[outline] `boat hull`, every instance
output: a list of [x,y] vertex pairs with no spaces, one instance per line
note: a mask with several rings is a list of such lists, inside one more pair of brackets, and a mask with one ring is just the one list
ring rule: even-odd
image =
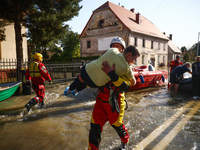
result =
[[178,91],[183,92],[190,94],[192,94],[194,90],[192,84],[192,78],[189,78],[181,80],[179,86]]
[[[167,83],[168,75],[168,71],[162,70],[164,71],[142,71],[134,72],[135,78],[136,78],[136,82],[137,82],[135,86],[131,86],[129,91],[136,90],[144,88],[151,87],[158,85],[159,86],[166,85]],[[142,83],[141,78],[141,74],[144,80],[144,83]]]
[[0,101],[2,101],[12,96],[16,91],[20,83],[21,85],[21,82],[20,82],[14,82],[10,83],[6,83],[0,84],[0,88],[1,86],[0,91]]

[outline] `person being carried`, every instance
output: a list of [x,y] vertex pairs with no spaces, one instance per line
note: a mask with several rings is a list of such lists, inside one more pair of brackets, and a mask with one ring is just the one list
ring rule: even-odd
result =
[[196,62],[192,64],[192,84],[194,91],[193,96],[194,94],[193,99],[200,99],[200,56],[198,56],[195,58]]
[[32,82],[32,87],[36,94],[36,96],[29,101],[25,106],[25,107],[29,113],[30,109],[38,103],[40,103],[40,106],[43,107],[44,103],[45,89],[44,82],[45,80],[49,81],[49,84],[52,84],[51,78],[44,64],[42,63],[43,59],[43,55],[39,53],[35,53],[34,56],[35,61],[31,63],[27,70],[25,75],[26,81],[27,82]]
[[108,50],[99,58],[87,64],[81,68],[81,72],[69,87],[66,87],[64,93],[66,96],[70,94],[71,93],[74,95],[88,86],[93,88],[97,88],[105,85],[112,80],[110,78],[101,68],[102,68],[102,63],[106,60],[111,67],[114,63],[115,65],[115,71],[118,76],[124,76],[130,81],[134,83],[136,82],[131,68],[130,65],[134,63],[136,59],[141,55],[135,46],[128,46],[121,54],[117,48],[112,48]]
[[190,68],[191,64],[188,62],[184,63],[186,64],[177,67],[173,69],[170,73],[170,84],[171,82],[169,89],[171,90],[173,86],[175,89],[175,93],[179,92],[178,91],[179,83],[184,73],[187,72],[191,74],[192,74],[192,73],[189,68]]
[[180,65],[183,65],[183,62],[180,61],[180,55],[177,55],[175,60],[172,60],[169,64],[168,66],[171,67],[170,72],[175,68]]

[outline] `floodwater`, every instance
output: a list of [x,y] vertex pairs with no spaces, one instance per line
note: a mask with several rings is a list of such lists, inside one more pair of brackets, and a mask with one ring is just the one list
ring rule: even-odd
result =
[[[62,83],[46,87],[45,107],[41,109],[37,105],[30,113],[25,116],[20,116],[24,106],[35,94],[20,96],[14,96],[4,101],[0,102],[0,149],[5,150],[25,150],[29,149],[34,150],[42,149],[55,150],[86,150],[88,146],[88,139],[92,110],[95,103],[95,98],[97,94],[97,90],[95,89],[88,88],[79,93],[76,97],[72,96],[67,97],[63,94],[64,88],[70,84],[68,83]],[[200,100],[192,100],[191,96],[186,94],[175,94],[172,92],[168,91],[167,86],[138,90],[126,93],[126,99],[128,103],[128,110],[125,112],[124,121],[130,136],[129,149],[160,150],[164,149],[169,150],[196,150],[200,149]],[[100,150],[117,150],[120,144],[120,140],[114,129],[107,123],[106,123],[103,129]]]

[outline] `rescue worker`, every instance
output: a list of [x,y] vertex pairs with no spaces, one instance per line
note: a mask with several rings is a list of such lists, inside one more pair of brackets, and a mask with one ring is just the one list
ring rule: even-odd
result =
[[29,101],[25,106],[25,107],[29,113],[30,109],[38,103],[40,104],[41,108],[43,107],[44,103],[45,90],[44,81],[46,80],[50,83],[48,84],[52,84],[51,78],[44,64],[42,63],[43,59],[43,55],[39,53],[35,53],[34,56],[35,61],[31,63],[29,67],[26,72],[25,77],[27,82],[32,82],[32,87],[36,94],[36,96]]
[[113,38],[110,44],[110,48],[117,48],[121,54],[123,52],[126,46],[125,41],[120,37],[116,37],[114,38]]
[[187,62],[183,65],[181,65],[173,69],[170,74],[170,83],[171,83],[169,88],[170,88],[171,91],[172,87],[176,88],[175,89],[175,93],[179,92],[178,91],[179,83],[182,78],[183,74],[186,72],[190,73],[191,75],[192,73],[189,68],[190,68],[191,64],[188,62]]
[[[131,84],[129,80],[124,77],[119,77],[115,72],[115,67],[110,67],[108,63],[104,61],[102,70],[104,70],[104,72],[108,74],[111,79],[112,82],[108,83],[106,86],[102,87],[99,88],[99,92],[97,97],[96,99],[96,103],[93,110],[91,121],[91,125],[89,135],[89,144],[88,149],[91,150],[97,150],[99,149],[99,145],[101,141],[101,133],[103,129],[104,124],[108,121],[109,121],[110,125],[115,129],[119,136],[121,140],[120,150],[121,149],[126,150],[129,139],[129,135],[127,129],[124,124],[123,119],[124,114],[127,104],[125,100],[125,93],[129,88]],[[136,85],[136,81],[132,84],[132,85]]]
[[175,60],[174,60],[169,63],[169,67],[171,67],[170,72],[176,67],[180,65],[183,65],[183,62],[180,61],[180,55],[177,55]]
[[[126,91],[129,89],[131,82],[124,77],[119,77],[115,72],[115,65],[111,68],[107,62],[103,62],[102,66],[103,66],[102,70],[107,74],[108,74],[112,81],[113,82],[111,82],[104,86],[99,88],[99,92],[97,97],[96,99],[96,103],[93,110],[91,121],[91,126],[89,134],[89,144],[88,149],[91,150],[98,150],[101,139],[101,133],[104,125],[108,120],[110,124],[116,131],[121,139],[121,142],[120,149],[125,149],[127,148],[127,144],[129,140],[129,135],[123,121],[123,117],[125,110],[126,107],[127,109],[127,104],[125,100],[125,95],[124,91]],[[125,47],[125,43],[123,39],[119,37],[115,37],[111,42],[110,47],[113,48],[113,47],[118,48],[118,49],[121,53]],[[135,86],[136,82],[137,81],[133,80],[135,81],[131,84]]]
[[192,64],[192,83],[194,91],[194,94],[193,99],[199,99],[200,97],[200,56],[198,56],[195,58],[196,62]]

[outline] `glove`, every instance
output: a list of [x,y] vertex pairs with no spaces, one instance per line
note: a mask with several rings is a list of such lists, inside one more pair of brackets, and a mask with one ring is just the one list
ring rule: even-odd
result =
[[49,85],[52,85],[53,84],[52,81],[49,81]]

